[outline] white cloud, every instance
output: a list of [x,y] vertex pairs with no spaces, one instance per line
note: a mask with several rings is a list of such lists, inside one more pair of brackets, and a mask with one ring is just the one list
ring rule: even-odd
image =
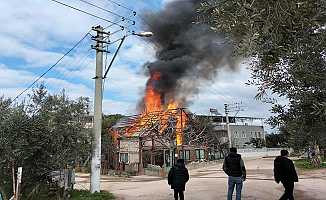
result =
[[269,105],[263,103],[254,99],[256,92],[256,88],[252,86],[248,86],[245,84],[250,77],[249,71],[245,65],[241,65],[238,72],[225,71],[225,70],[220,71],[213,84],[203,84],[198,95],[194,96],[192,99],[193,104],[189,107],[195,112],[208,114],[210,108],[218,108],[219,112],[222,113],[224,112],[224,103],[230,104],[242,102],[243,107],[244,105],[244,110],[237,114],[239,115],[267,118],[266,117],[270,116],[269,109]]
[[[36,79],[37,75],[27,71],[21,70],[10,69],[10,68],[4,65],[0,65],[0,96],[4,95],[7,97],[14,97],[22,91],[31,83]],[[93,95],[92,89],[88,88],[86,85],[80,84],[72,83],[68,81],[56,78],[42,78],[39,83],[44,83],[51,93],[58,93],[64,88],[69,97],[73,98],[77,98],[81,96],[92,97]],[[32,91],[28,91],[27,93],[22,96],[22,99],[28,93]]]
[[91,97],[93,96],[93,92],[92,89],[91,89],[86,86],[82,84],[78,84],[69,82],[65,80],[53,78],[48,78],[44,80],[45,85],[49,85],[47,86],[51,87],[51,92],[57,93],[64,89],[67,95],[72,98],[74,99],[82,96],[85,97]]
[[[2,25],[1,32],[23,40],[29,40],[30,44],[34,46],[45,47],[50,46],[56,41],[61,41],[70,42],[75,40],[77,35],[81,35],[91,28],[90,27],[100,22],[103,22],[63,6],[50,1],[38,0],[24,0],[23,5],[21,0],[12,0],[10,1],[1,1],[0,6],[2,13],[0,16],[0,21]],[[69,0],[64,2],[66,3],[77,6],[92,12],[94,12],[91,7],[87,7],[80,3],[76,3],[76,1]],[[98,10],[95,11],[102,15]],[[107,15],[103,15],[104,17],[108,17]]]
[[[99,24],[106,26],[108,23],[73,10],[50,1],[38,0],[25,0],[23,6],[21,0],[12,0],[10,1],[0,1],[0,8],[1,12],[0,19],[0,23],[2,27],[0,30],[0,55],[3,57],[8,57],[24,59],[28,64],[37,65],[48,65],[56,61],[63,54],[57,53],[59,48],[63,53],[62,48],[68,49],[85,34],[93,26]],[[64,2],[73,5],[112,21],[116,20],[115,16],[110,14],[86,5],[80,2],[72,0],[69,0]],[[99,0],[97,2],[93,2],[106,8],[110,9],[109,5],[103,1]],[[89,42],[84,47],[89,49],[91,43]],[[111,29],[120,28],[116,26],[112,26]]]
[[126,101],[118,101],[107,99],[106,98],[103,102],[103,112],[106,114],[118,114],[116,113],[127,115],[134,115],[136,112],[134,104]]
[[32,81],[33,80],[35,76],[31,73],[26,71],[21,70],[17,70],[11,69],[6,66],[2,64],[0,64],[0,86],[1,88],[14,87],[18,86],[21,84]]
[[61,54],[54,52],[45,51],[40,49],[37,49],[33,47],[31,47],[23,43],[12,37],[0,35],[0,53],[2,57],[7,57],[11,58],[22,59],[29,64],[40,66],[52,64],[62,56]]

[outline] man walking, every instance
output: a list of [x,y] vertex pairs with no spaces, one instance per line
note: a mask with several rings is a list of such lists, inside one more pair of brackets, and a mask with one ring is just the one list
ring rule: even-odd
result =
[[174,196],[175,200],[178,200],[178,197],[180,197],[180,200],[184,200],[184,196],[185,186],[189,179],[189,174],[187,169],[185,166],[184,159],[178,159],[176,165],[171,168],[168,175],[168,183],[174,191]]
[[240,154],[237,154],[237,149],[233,147],[231,149],[230,147],[230,152],[226,158],[224,159],[223,170],[228,176],[228,191],[227,200],[232,200],[233,190],[234,192],[234,188],[236,185],[236,200],[241,200],[241,192],[243,184],[243,180],[244,182],[246,178],[246,169],[243,161]]
[[294,200],[293,192],[294,188],[294,182],[298,182],[298,177],[293,163],[292,160],[288,159],[289,152],[286,150],[281,150],[281,156],[278,156],[274,161],[274,176],[275,180],[278,184],[280,181],[283,185],[285,189],[285,191],[283,195],[280,199],[281,200]]

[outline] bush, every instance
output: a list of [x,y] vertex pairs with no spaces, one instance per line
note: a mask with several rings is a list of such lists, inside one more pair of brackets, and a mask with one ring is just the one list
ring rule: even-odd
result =
[[[295,166],[301,169],[319,169],[317,168],[312,164],[310,160],[304,159],[300,159],[295,161],[293,162],[295,162]],[[321,162],[321,166],[318,168],[326,168],[326,163]]]
[[108,192],[102,191],[100,193],[96,193],[92,194],[88,191],[82,190],[75,190],[71,192],[71,200],[111,200],[115,199],[113,195],[112,194]]
[[[64,92],[52,95],[48,94],[44,86],[40,86],[24,101],[20,104],[11,104],[11,99],[5,99],[0,96],[0,186],[7,197],[10,197],[12,193],[11,181],[12,177],[12,170],[14,167],[16,173],[19,166],[23,166],[23,173],[21,189],[21,194],[27,194],[31,193],[36,196],[44,190],[49,190],[52,185],[49,175],[54,171],[65,169],[67,166],[72,167],[84,160],[88,157],[91,151],[91,144],[92,138],[90,130],[86,128],[88,121],[89,100],[82,97],[76,100],[70,100]],[[37,200],[44,199],[49,200],[49,197],[39,198]],[[43,187],[36,187],[41,184]],[[27,199],[22,196],[22,200]]]

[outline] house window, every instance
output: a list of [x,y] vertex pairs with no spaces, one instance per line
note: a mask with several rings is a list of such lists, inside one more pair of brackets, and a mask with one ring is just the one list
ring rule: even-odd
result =
[[245,138],[246,138],[246,135],[244,131],[242,133],[242,137]]
[[128,163],[129,161],[128,153],[120,153],[120,162]]
[[196,159],[199,160],[203,160],[205,157],[205,153],[203,149],[196,149]]
[[185,159],[183,160],[189,161],[190,159],[190,150],[182,150],[184,151],[180,150],[179,154],[180,158]]
[[190,159],[190,150],[184,150],[184,159],[187,161],[191,160]]
[[237,138],[237,132],[234,133],[234,138]]
[[261,134],[262,133],[258,132],[258,137],[261,138]]
[[257,136],[257,132],[255,132],[255,138],[259,137]]

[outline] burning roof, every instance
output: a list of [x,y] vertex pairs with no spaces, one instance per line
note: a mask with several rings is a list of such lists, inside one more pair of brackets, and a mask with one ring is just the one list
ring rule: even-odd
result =
[[182,108],[178,108],[174,109],[169,109],[162,111],[147,112],[139,115],[132,116],[126,117],[120,120],[113,128],[118,137],[122,136],[129,137],[137,136],[142,137],[146,137],[151,135],[162,136],[168,132],[172,133],[176,139],[178,145],[181,145],[183,142],[183,130],[187,125],[188,115],[186,110]]

